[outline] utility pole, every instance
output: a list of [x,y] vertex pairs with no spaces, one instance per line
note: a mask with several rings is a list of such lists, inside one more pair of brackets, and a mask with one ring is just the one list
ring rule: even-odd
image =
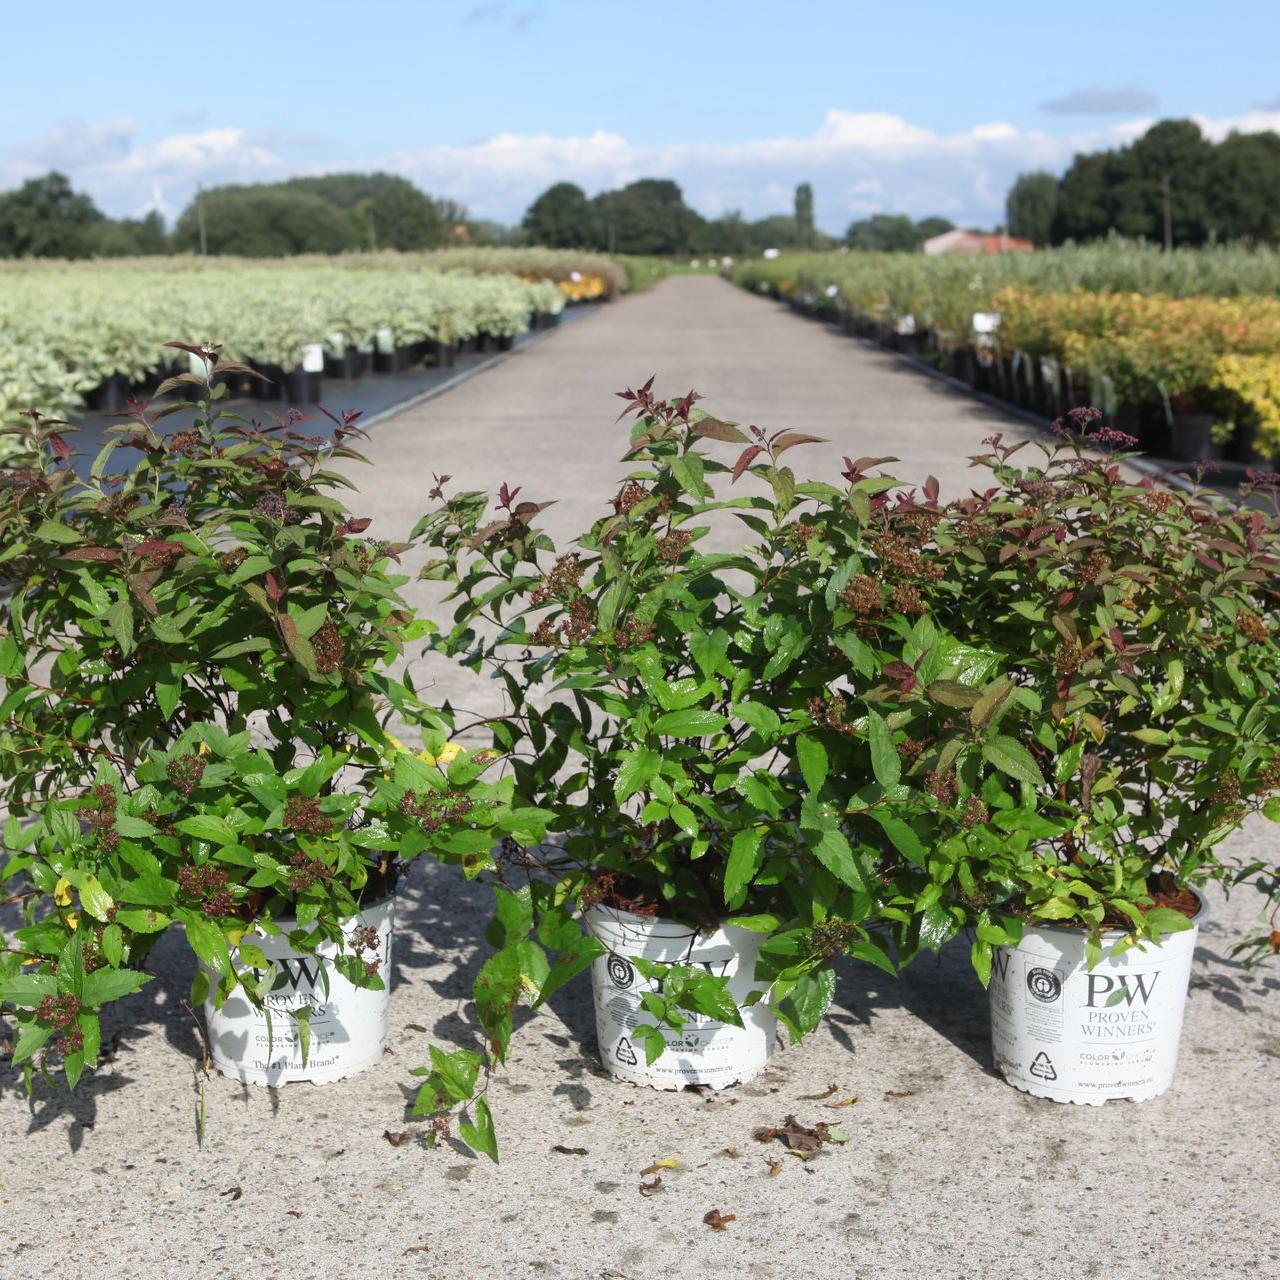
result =
[[1171,186],[1171,176],[1167,172],[1162,175],[1161,181],[1163,209],[1163,240],[1165,252],[1170,252],[1173,246],[1172,231]]
[[202,185],[197,183],[196,202],[196,207],[201,255],[207,257],[207,242],[202,197]]

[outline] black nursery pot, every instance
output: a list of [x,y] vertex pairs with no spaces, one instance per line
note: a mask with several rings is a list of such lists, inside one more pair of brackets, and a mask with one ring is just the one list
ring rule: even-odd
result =
[[128,384],[123,374],[117,373],[108,376],[95,388],[86,394],[86,402],[89,408],[100,412],[117,413],[124,409],[125,397],[129,390]]
[[496,337],[496,350],[500,352],[508,352],[513,349],[514,339],[512,335],[504,334]]
[[455,353],[453,345],[436,340],[430,344],[429,354],[434,365],[438,368],[452,367],[455,362]]
[[355,348],[347,347],[340,356],[333,356],[326,352],[324,364],[324,376],[346,380],[354,380],[360,378],[364,371],[364,364],[361,353]]
[[285,398],[285,375],[283,369],[277,365],[264,364],[257,366],[260,378],[252,380],[252,395],[254,399],[270,402]]
[[464,356],[475,353],[477,349],[477,339],[473,337],[463,339],[459,339],[456,344],[457,354]]
[[1237,425],[1236,430],[1225,447],[1227,458],[1244,466],[1270,471],[1276,468],[1277,458],[1261,449],[1258,444],[1257,423],[1249,421]]
[[413,362],[411,355],[410,348],[406,346],[397,346],[390,352],[375,351],[373,355],[373,368],[375,373],[398,373],[410,368]]
[[317,372],[308,372],[299,367],[288,372],[284,379],[284,398],[293,405],[316,404],[321,398],[322,375]]
[[1170,426],[1170,454],[1175,460],[1192,462],[1218,460],[1222,455],[1222,449],[1212,441],[1211,432],[1215,416],[1205,413],[1174,414]]

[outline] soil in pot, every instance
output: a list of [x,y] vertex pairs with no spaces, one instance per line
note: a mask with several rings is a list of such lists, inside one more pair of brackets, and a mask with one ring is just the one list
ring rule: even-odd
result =
[[[268,937],[251,932],[245,939],[261,948],[276,976],[265,1001],[266,1011],[256,1009],[238,989],[217,1009],[212,990],[217,983],[210,974],[211,992],[203,1007],[213,1063],[221,1074],[245,1083],[270,1086],[299,1082],[326,1083],[350,1076],[381,1059],[386,1035],[395,897],[392,892],[372,902],[342,927],[349,937],[360,931],[371,931],[361,958],[377,962],[385,985],[381,991],[355,987],[333,966],[334,946],[323,943],[315,954],[298,954],[285,937]],[[310,1045],[304,1060],[300,1030],[291,1012],[309,1007]],[[285,932],[297,927],[293,920],[278,921]]]
[[1102,960],[1091,970],[1085,967],[1084,931],[1047,925],[1028,926],[1018,946],[996,948],[989,990],[993,1055],[997,1071],[1013,1086],[1032,1095],[1062,1102],[1096,1105],[1112,1099],[1148,1100],[1166,1092],[1173,1080],[1198,925],[1207,912],[1204,901],[1186,889],[1157,896],[1159,905],[1198,909],[1191,929],[1167,935],[1158,947],[1147,944],[1115,954],[1115,945],[1124,935],[1119,931],[1104,935]]
[[[600,905],[587,912],[587,928],[606,946],[606,954],[592,962],[592,980],[601,1061],[613,1076],[639,1085],[668,1090],[703,1084],[717,1089],[751,1080],[765,1068],[776,1041],[776,1019],[763,1002],[749,1008],[740,1008],[750,992],[761,989],[754,981],[754,969],[762,935],[738,927],[722,926],[703,933],[671,919]],[[636,1025],[654,1020],[641,1009],[641,998],[656,985],[640,975],[632,961],[637,956],[659,963],[704,966],[717,975],[729,975],[729,990],[741,1010],[742,1029],[702,1015],[686,1013],[684,1031],[679,1034],[664,1028],[665,1050],[651,1066],[647,1065],[643,1040],[634,1037]]]

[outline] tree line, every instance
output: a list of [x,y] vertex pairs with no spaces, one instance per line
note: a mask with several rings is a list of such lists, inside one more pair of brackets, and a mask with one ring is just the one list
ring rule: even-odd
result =
[[367,174],[345,173],[297,178],[272,184],[225,185],[198,192],[169,231],[158,211],[139,219],[112,219],[100,211],[88,195],[74,190],[66,176],[53,171],[0,195],[0,258],[42,257],[79,258],[153,255],[186,252],[266,257],[388,248],[403,250],[434,248],[461,240],[471,244],[493,242],[504,235],[500,227],[468,219],[466,208],[452,201],[430,197],[405,178],[382,173]]
[[1112,233],[1183,247],[1235,240],[1270,245],[1280,240],[1280,136],[1273,132],[1232,134],[1217,144],[1208,139],[1193,120],[1161,120],[1131,145],[1076,156],[1061,178],[1044,171],[1021,174],[1007,195],[1006,214],[1009,232],[1043,246],[1096,239]]

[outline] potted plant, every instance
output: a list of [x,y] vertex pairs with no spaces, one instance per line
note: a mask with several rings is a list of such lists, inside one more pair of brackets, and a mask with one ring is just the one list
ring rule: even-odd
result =
[[1100,424],[1094,410],[1073,413],[1059,445],[1005,444],[997,435],[977,462],[993,473],[990,486],[932,512],[932,535],[924,556],[939,569],[924,591],[935,623],[980,654],[989,671],[983,688],[956,695],[956,723],[923,753],[917,766],[938,774],[933,811],[942,824],[922,877],[939,895],[925,923],[935,942],[972,926],[974,968],[990,986],[995,1064],[1011,1084],[1042,1097],[1085,1103],[1155,1097],[1172,1083],[1196,927],[1205,914],[1204,886],[1254,884],[1267,902],[1262,926],[1235,949],[1250,959],[1280,948],[1277,866],[1237,859],[1223,842],[1252,811],[1280,819],[1280,650],[1276,632],[1280,585],[1280,528],[1272,511],[1226,504],[1137,480],[1107,448],[1132,448],[1133,439]]
[[[852,955],[892,972],[919,947],[918,914],[897,890],[901,867],[925,861],[928,844],[897,812],[914,793],[890,723],[922,741],[933,706],[913,694],[922,679],[969,680],[967,657],[920,614],[920,558],[884,525],[892,479],[866,474],[874,459],[847,460],[841,485],[798,482],[784,455],[815,438],[787,430],[767,436],[701,414],[694,394],[667,402],[652,394],[651,382],[623,394],[632,424],[626,481],[602,502],[605,513],[562,552],[532,524],[543,507],[504,485],[492,512],[483,494],[461,493],[424,521],[417,532],[442,554],[425,572],[453,583],[457,625],[440,645],[503,680],[512,709],[494,723],[495,745],[512,759],[516,802],[553,813],[548,843],[536,848],[508,843],[484,873],[496,882],[497,909],[479,1016],[492,1064],[506,1054],[513,1007],[528,992],[539,1006],[578,971],[592,967],[601,1060],[623,1080],[665,1088],[746,1081],[763,1069],[774,1047],[776,1020],[797,1040],[820,1021],[834,990],[833,956]],[[484,1093],[479,1054],[434,1050],[417,1109],[432,1116]],[[733,446],[736,461],[720,461],[707,452],[719,441]],[[888,561],[898,565],[893,584],[873,576]]]
[[[292,960],[322,954],[348,983],[360,975],[350,954],[375,933],[383,967],[398,863],[430,846],[463,857],[496,838],[490,827],[504,811],[496,791],[476,779],[495,760],[444,749],[449,723],[391,669],[431,626],[406,608],[392,567],[399,548],[363,538],[370,521],[353,516],[333,493],[341,482],[329,460],[354,459],[355,415],[344,415],[324,437],[305,434],[296,411],[265,426],[220,408],[224,377],[242,369],[196,347],[204,372],[179,375],[170,384],[200,394],[195,425],[166,436],[146,404],[137,404],[85,476],[78,473],[61,425],[36,419],[19,462],[0,482],[0,529],[14,592],[0,655],[0,769],[7,808],[5,879],[27,906],[28,919],[0,964],[0,999],[21,1009],[20,1059],[29,1060],[71,1005],[46,1006],[45,995],[71,995],[91,1010],[101,983],[65,992],[59,984],[69,946],[92,974],[101,966],[124,971],[118,994],[133,990],[154,933],[172,922],[182,926],[208,976],[214,1062],[244,1080],[331,1079],[371,1060],[372,1040],[310,1061],[303,1028],[276,1054],[262,1054],[257,1033],[219,1035],[230,998],[242,1020],[261,1019]],[[424,736],[428,758],[397,750],[385,728],[393,716]],[[109,459],[122,442],[140,453],[131,472],[113,475]],[[67,1041],[69,1078],[83,1066]]]

